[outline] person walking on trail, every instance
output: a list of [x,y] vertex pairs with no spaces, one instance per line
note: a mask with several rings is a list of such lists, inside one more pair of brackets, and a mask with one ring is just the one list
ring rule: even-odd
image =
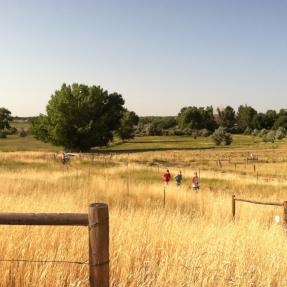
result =
[[164,182],[167,186],[171,178],[171,175],[169,171],[170,170],[166,170],[166,171],[163,176],[163,177]]
[[195,171],[194,176],[192,179],[192,183],[193,189],[197,192],[199,189],[199,178],[197,174],[197,171],[196,173]]
[[180,170],[179,172],[176,176],[175,178],[176,182],[176,185],[179,186],[181,185],[183,177],[182,178],[182,173]]

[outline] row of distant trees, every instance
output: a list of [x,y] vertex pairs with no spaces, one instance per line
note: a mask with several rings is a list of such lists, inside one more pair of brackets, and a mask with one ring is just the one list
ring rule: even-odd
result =
[[[108,145],[116,136],[123,140],[131,139],[136,135],[180,135],[207,136],[211,135],[216,143],[224,142],[229,145],[232,141],[231,133],[241,133],[259,135],[265,135],[270,131],[280,129],[280,133],[286,133],[287,127],[287,109],[282,109],[278,112],[274,110],[269,110],[264,113],[256,111],[252,106],[242,105],[236,111],[230,106],[214,110],[212,106],[204,107],[191,106],[182,108],[177,117],[138,117],[135,112],[127,110],[124,105],[125,101],[119,93],[110,93],[98,86],[89,86],[80,84],[64,85],[52,95],[46,107],[46,114],[41,114],[32,120],[32,133],[36,139],[64,147],[68,150],[88,151],[93,147]],[[11,112],[4,108],[0,108],[0,136],[12,131],[10,123],[12,119]]]
[[287,129],[287,109],[282,109],[278,112],[274,110],[269,110],[264,113],[256,111],[252,106],[242,105],[236,110],[230,106],[226,106],[225,108],[217,108],[215,111],[212,106],[204,107],[198,107],[192,106],[182,108],[177,117],[144,117],[140,119],[137,129],[137,135],[190,135],[194,134],[206,136],[210,134],[220,127],[224,128],[229,132],[235,134],[243,133],[247,134],[251,134],[255,131],[268,130],[276,130],[280,128]]

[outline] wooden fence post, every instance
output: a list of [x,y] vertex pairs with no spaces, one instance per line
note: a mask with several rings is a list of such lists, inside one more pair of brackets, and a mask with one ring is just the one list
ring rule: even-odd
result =
[[232,195],[232,215],[233,221],[235,219],[236,205],[235,195]]
[[166,197],[166,185],[164,185],[164,190],[163,201],[163,205],[165,209]]
[[89,228],[89,281],[91,287],[109,287],[109,218],[108,205],[101,203],[90,204],[88,212]]
[[222,168],[222,164],[220,159],[218,162],[220,168]]
[[284,201],[283,204],[283,222],[286,226],[287,224],[287,201]]

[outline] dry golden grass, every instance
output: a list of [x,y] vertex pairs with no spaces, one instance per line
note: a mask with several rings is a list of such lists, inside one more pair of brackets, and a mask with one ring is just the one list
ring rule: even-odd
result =
[[[268,176],[275,167],[283,174],[287,167],[283,162],[257,163],[266,177],[257,184],[251,171],[243,174],[252,165],[238,164],[236,171],[231,163],[226,162],[221,168],[216,165],[216,160],[229,156],[224,151],[187,152],[151,153],[110,156],[84,157],[73,159],[70,168],[63,167],[54,159],[52,154],[36,153],[12,153],[0,154],[1,212],[86,212],[88,204],[92,202],[108,202],[110,210],[110,228],[111,286],[287,286],[287,277],[286,270],[287,262],[286,229],[279,224],[274,224],[274,216],[283,212],[279,207],[257,206],[241,203],[237,203],[237,217],[234,223],[231,218],[231,194],[236,193],[242,197],[274,201],[281,201],[287,198],[287,186],[285,182],[278,183],[279,177],[268,180]],[[57,260],[86,261],[88,257],[87,230],[83,227],[25,227],[0,226],[0,259]],[[0,262],[0,286],[88,286],[88,269],[86,265],[27,263],[10,263]],[[167,205],[165,210],[162,205],[163,187],[161,176],[165,166],[169,166],[174,176],[181,166],[186,180],[179,189],[172,181],[167,190]],[[201,168],[202,183],[200,192],[196,194],[189,188],[193,170]],[[233,150],[234,158],[245,159],[247,151],[240,149]],[[268,153],[260,150],[261,156],[269,157]],[[203,163],[202,158],[214,161]]]

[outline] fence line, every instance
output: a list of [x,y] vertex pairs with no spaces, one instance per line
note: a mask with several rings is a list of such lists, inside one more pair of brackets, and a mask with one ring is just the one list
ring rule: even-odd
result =
[[87,214],[75,213],[0,213],[0,225],[41,225],[72,226],[88,226],[89,221]]
[[244,202],[248,203],[271,206],[279,206],[283,207],[283,223],[287,225],[287,201],[281,202],[283,203],[275,202],[265,202],[252,200],[246,199],[236,198],[236,196],[234,195],[232,195],[232,218],[235,219],[236,209],[236,201],[240,202]]
[[250,200],[243,199],[237,198],[235,198],[235,201],[239,201],[244,202],[256,204],[266,205],[279,206],[283,206],[283,203],[273,202],[265,202]]
[[82,226],[88,227],[89,235],[89,258],[88,262],[72,261],[40,260],[10,259],[0,259],[0,262],[19,262],[42,263],[63,263],[74,264],[89,265],[89,278],[90,286],[93,287],[99,286],[104,287],[109,287],[109,218],[108,205],[101,203],[94,203],[89,206],[87,214],[75,213],[42,213],[38,214],[34,213],[0,213],[0,225],[31,225]]
[[7,262],[14,263],[12,262],[35,263],[51,263],[68,264],[86,265],[89,265],[89,262],[87,261],[83,262],[79,261],[75,261],[59,260],[38,260],[30,259],[32,260],[26,259],[1,259],[0,257],[0,262]]

